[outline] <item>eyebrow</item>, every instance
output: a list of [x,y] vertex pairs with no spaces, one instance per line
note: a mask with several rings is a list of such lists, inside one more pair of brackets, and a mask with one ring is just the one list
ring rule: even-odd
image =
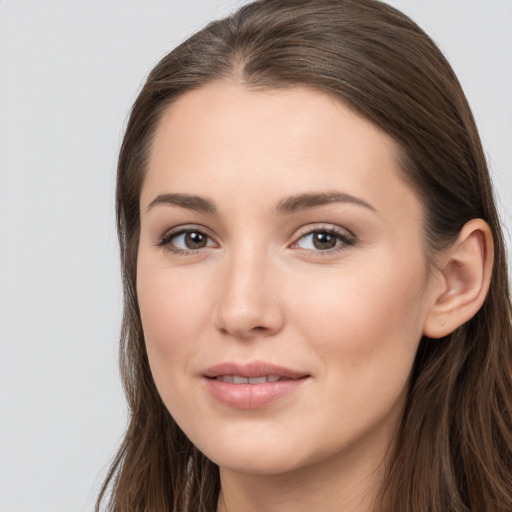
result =
[[194,195],[177,193],[170,194],[162,194],[158,196],[148,205],[147,209],[148,211],[157,205],[167,205],[176,206],[195,211],[200,213],[213,214],[217,213],[217,209],[214,202],[206,198]]
[[[375,212],[378,211],[371,205],[362,199],[346,193],[335,191],[326,191],[328,192],[310,193],[306,193],[288,197],[281,200],[274,209],[274,212],[279,215],[289,215],[315,207],[333,203],[348,203],[360,206]],[[157,205],[167,205],[176,206],[201,213],[210,214],[217,214],[217,208],[215,204],[212,200],[196,195],[177,193],[158,195],[147,207],[148,211]]]
[[366,208],[374,212],[378,212],[372,205],[362,199],[346,193],[335,191],[328,191],[317,193],[307,193],[289,197],[282,200],[278,203],[275,209],[275,213],[280,214],[292,214],[312,208],[333,203],[349,203]]

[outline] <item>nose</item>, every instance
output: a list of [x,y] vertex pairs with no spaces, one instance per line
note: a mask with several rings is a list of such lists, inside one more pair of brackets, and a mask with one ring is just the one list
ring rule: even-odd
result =
[[250,339],[275,335],[281,330],[284,324],[284,312],[282,308],[280,281],[276,276],[276,269],[272,270],[272,265],[264,255],[258,255],[253,251],[241,251],[238,255],[231,257],[224,262],[224,271],[221,275],[221,281],[218,292],[218,298],[214,314],[214,321],[217,329],[223,333],[241,339]]

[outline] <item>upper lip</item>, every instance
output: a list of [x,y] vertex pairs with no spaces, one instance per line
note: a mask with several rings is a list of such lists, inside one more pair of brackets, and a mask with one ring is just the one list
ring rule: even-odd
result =
[[267,376],[278,376],[284,378],[297,379],[309,376],[307,373],[294,370],[284,367],[261,361],[253,361],[255,362],[243,363],[225,362],[211,367],[206,370],[203,375],[208,378],[214,378],[227,375],[234,375],[242,377],[251,378]]

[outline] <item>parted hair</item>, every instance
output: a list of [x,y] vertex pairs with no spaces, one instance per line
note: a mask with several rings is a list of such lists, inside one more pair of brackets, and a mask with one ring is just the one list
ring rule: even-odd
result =
[[129,424],[97,500],[96,510],[123,512],[215,512],[220,486],[218,467],[192,445],[165,407],[157,391],[149,368],[136,293],[137,250],[139,239],[139,200],[150,148],[158,124],[169,105],[186,92],[216,81],[233,80],[248,88],[270,89],[304,86],[333,96],[388,133],[399,147],[399,165],[403,178],[419,196],[424,210],[425,246],[433,254],[454,242],[466,221],[482,217],[489,225],[494,239],[495,259],[489,292],[477,315],[449,335],[439,340],[422,338],[412,372],[410,387],[395,449],[386,469],[385,483],[379,493],[374,512],[511,512],[512,504],[512,318],[505,248],[487,164],[471,110],[454,72],[438,47],[410,18],[378,0],[262,0],[241,7],[235,14],[206,26],[164,57],[151,72],[132,107],[119,156],[116,203],[124,292],[124,308],[120,352],[121,372],[129,409]]

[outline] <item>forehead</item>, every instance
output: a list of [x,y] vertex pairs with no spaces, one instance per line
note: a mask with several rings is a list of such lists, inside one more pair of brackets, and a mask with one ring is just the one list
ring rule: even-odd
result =
[[140,202],[147,205],[157,194],[179,192],[224,198],[255,201],[259,193],[267,200],[276,202],[283,196],[318,190],[338,189],[376,203],[376,209],[389,207],[398,201],[403,206],[419,207],[417,198],[400,176],[396,145],[392,138],[341,102],[324,93],[305,88],[253,90],[235,83],[217,82],[185,94],[169,107],[157,128],[150,153],[147,172]]

